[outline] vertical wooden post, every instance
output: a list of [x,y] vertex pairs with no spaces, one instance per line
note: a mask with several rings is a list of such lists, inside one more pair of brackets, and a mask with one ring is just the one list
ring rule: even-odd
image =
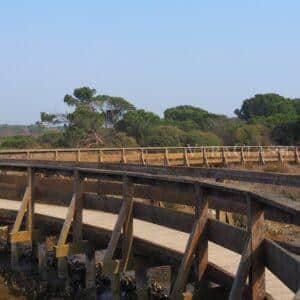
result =
[[145,161],[143,148],[140,149],[141,153],[140,156],[141,164],[144,165],[145,165]]
[[296,164],[300,164],[300,162],[299,155],[297,150],[297,146],[293,147],[296,149],[294,149],[295,155],[295,162]]
[[280,148],[276,148],[278,149],[278,159],[281,164],[283,164],[284,160],[283,159],[282,152],[281,154]]
[[75,212],[73,222],[73,243],[79,242],[81,241],[83,236],[81,235],[83,234],[82,229],[82,211],[83,207],[82,186],[82,181],[80,177],[79,171],[75,169],[74,172],[73,190],[76,198],[75,201]]
[[171,165],[170,164],[168,156],[168,150],[167,146],[164,150],[164,164],[167,166]]
[[264,253],[263,252],[264,228],[263,229],[264,221],[264,210],[262,204],[258,203],[248,195],[247,198],[247,203],[248,215],[247,213],[248,224],[247,228],[250,238],[251,248],[251,263],[249,275],[249,284],[251,299],[256,300],[264,299],[265,295],[265,269],[263,257]]
[[202,149],[203,153],[203,166],[204,164],[207,168],[209,165],[206,153],[206,149],[203,145]]
[[54,160],[57,161],[58,159],[58,152],[56,149],[54,152]]
[[45,241],[43,242],[39,242],[38,245],[38,261],[39,277],[41,281],[46,281],[47,279],[47,252],[46,243]]
[[263,154],[263,148],[261,145],[259,148],[259,158],[262,165],[266,164],[265,163],[264,157]]
[[222,162],[224,166],[227,166],[227,161],[225,153],[225,150],[223,146],[221,152],[222,150]]
[[95,252],[93,249],[89,249],[86,254],[86,276],[85,285],[86,289],[95,289],[96,287],[96,267],[95,256]]
[[124,272],[127,268],[130,258],[132,254],[133,232],[133,204],[134,186],[132,181],[128,176],[124,176],[123,181],[123,201],[125,201],[126,207],[126,214],[125,212],[126,218],[123,227],[122,251],[122,259],[121,263],[120,270]]
[[28,197],[28,204],[27,211],[26,226],[26,230],[30,232],[31,239],[31,241],[33,237],[34,221],[34,176],[32,170],[32,168],[28,168],[27,171],[27,177]]
[[189,160],[188,157],[187,149],[185,146],[184,151],[184,165],[188,167],[190,166]]
[[241,147],[240,153],[241,157],[241,162],[244,166],[246,163],[244,152],[244,148],[242,145]]
[[58,276],[59,279],[68,279],[68,262],[67,257],[60,257],[58,258],[57,259]]
[[81,153],[79,148],[77,151],[76,158],[77,162],[80,162],[81,160]]
[[126,153],[125,148],[122,148],[122,160],[121,158],[122,163],[126,164],[127,162],[126,157]]

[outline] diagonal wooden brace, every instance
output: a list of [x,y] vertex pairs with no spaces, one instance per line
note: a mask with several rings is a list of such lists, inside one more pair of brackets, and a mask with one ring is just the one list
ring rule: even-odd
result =
[[103,261],[103,265],[105,270],[105,266],[111,264],[116,249],[119,241],[123,234],[122,247],[122,259],[120,263],[120,271],[125,271],[128,265],[128,264],[132,250],[133,234],[133,193],[134,193],[132,181],[126,176],[124,176],[123,183],[123,201],[118,217],[117,221],[113,230],[112,235],[107,248],[105,254]]
[[[193,261],[197,253],[198,275],[198,280],[200,280],[206,268],[207,262],[207,238],[203,239],[202,238],[205,234],[207,226],[208,214],[207,216],[208,207],[208,203],[207,198],[199,186],[197,184],[195,191],[198,196],[200,192],[201,198],[196,199],[200,202],[197,206],[194,224],[191,233],[189,237],[184,255],[182,259],[178,274],[171,293],[170,299],[178,299],[182,298],[182,294],[185,290],[185,286],[187,281],[189,272]],[[201,240],[201,243],[198,242]]]
[[[82,194],[82,183],[79,174],[78,170],[74,170],[73,194],[66,218],[63,225],[56,247],[56,257],[63,257],[75,254],[84,252],[85,247],[83,246],[86,244],[82,239],[82,209],[83,205],[82,203],[83,199]],[[73,224],[73,242],[70,244],[66,244],[67,238],[70,232],[70,229]]]
[[[33,188],[34,190],[33,183],[33,179],[32,168],[28,168],[27,173],[27,184],[19,210],[12,229],[9,236],[10,243],[25,242],[31,241],[38,238],[37,230],[34,230],[34,205]],[[24,218],[26,218],[26,230],[20,230]]]

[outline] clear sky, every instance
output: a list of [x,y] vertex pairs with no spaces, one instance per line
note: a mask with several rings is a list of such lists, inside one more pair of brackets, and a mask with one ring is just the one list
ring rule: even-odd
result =
[[300,69],[300,0],[290,0],[237,0],[217,1],[211,0],[179,1],[173,0],[105,1],[101,0],[89,1],[64,0],[56,1],[11,0],[0,2],[0,123],[21,124],[29,124],[38,120],[40,111],[61,112],[67,110],[62,101],[64,94],[71,93],[74,88],[82,86],[90,86],[102,93],[123,97],[133,102],[137,107],[153,111],[161,115],[166,108],[182,104],[190,104],[218,113],[232,115],[234,109],[240,106],[242,100],[257,93],[276,92],[289,97],[300,97],[299,73]]

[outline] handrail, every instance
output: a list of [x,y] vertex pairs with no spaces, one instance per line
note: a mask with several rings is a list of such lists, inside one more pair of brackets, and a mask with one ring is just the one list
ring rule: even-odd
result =
[[227,165],[233,163],[239,163],[243,164],[250,163],[257,163],[264,164],[268,162],[290,162],[300,164],[300,154],[299,156],[300,147],[296,146],[272,146],[202,146],[180,147],[142,147],[120,148],[86,148],[42,149],[0,150],[0,158],[31,159],[38,159],[58,161],[86,161],[124,163],[132,163],[144,165],[183,165],[187,166],[196,165]]

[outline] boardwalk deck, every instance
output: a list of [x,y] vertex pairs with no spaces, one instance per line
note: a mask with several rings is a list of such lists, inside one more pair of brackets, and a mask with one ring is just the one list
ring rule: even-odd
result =
[[[134,219],[134,236],[157,245],[165,247],[174,252],[179,252],[183,254],[189,234],[162,226],[136,219]],[[209,241],[209,261],[213,262],[226,270],[235,274],[237,270],[240,259],[240,255],[217,245]],[[112,231],[118,215],[105,212],[85,209],[83,211],[83,221],[84,225],[91,225],[97,228]],[[266,270],[266,290],[276,299],[284,300],[293,298],[294,293],[287,288],[278,278],[273,275],[270,271]],[[67,212],[67,207],[36,203],[35,206],[35,210],[36,214],[60,219],[65,219]],[[20,202],[6,199],[0,199],[0,210],[8,212],[11,211],[17,212],[20,207]]]

